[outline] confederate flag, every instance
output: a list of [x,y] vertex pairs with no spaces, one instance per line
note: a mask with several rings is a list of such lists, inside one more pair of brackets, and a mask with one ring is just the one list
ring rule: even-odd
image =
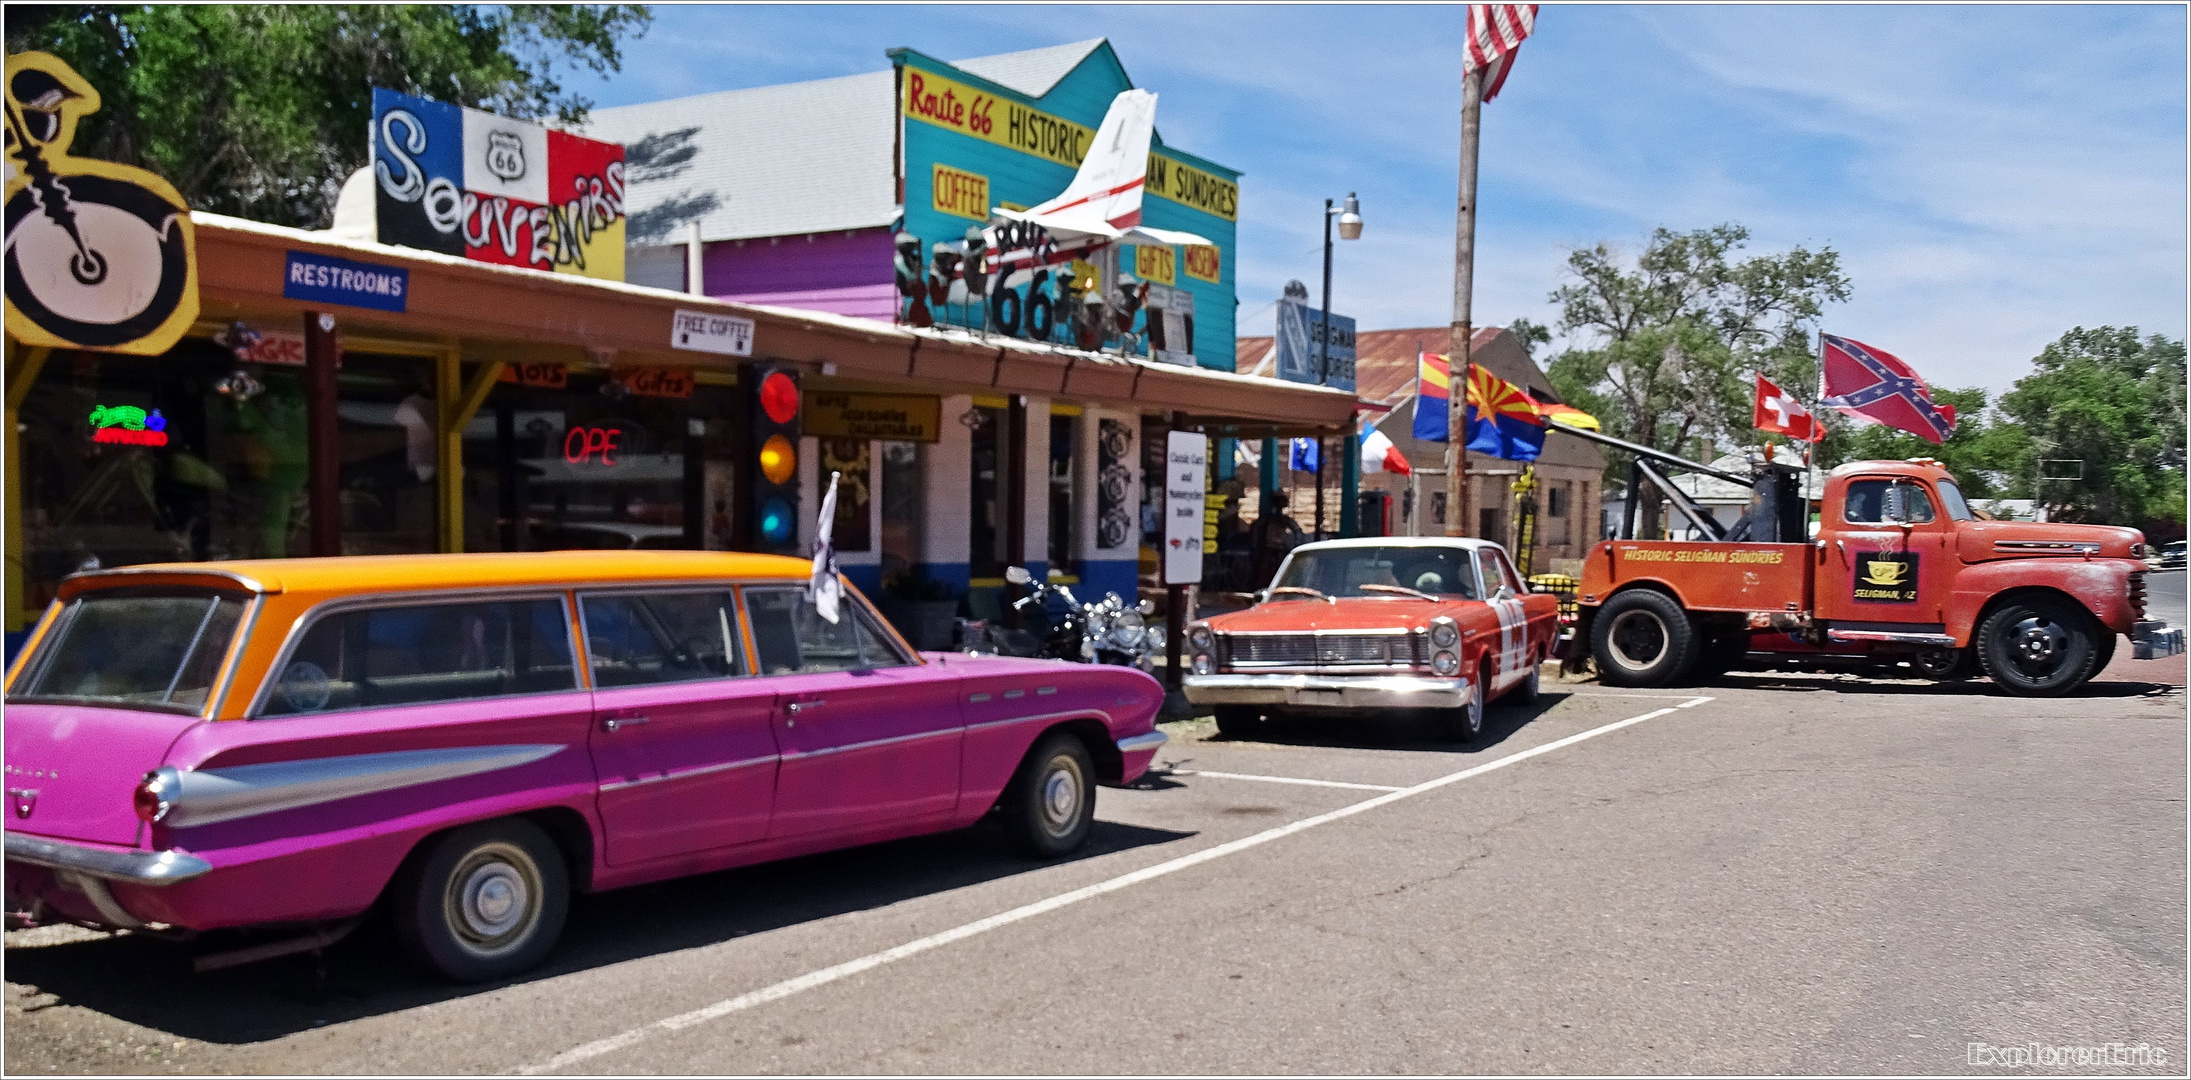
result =
[[1796,440],[1815,441],[1824,435],[1823,428],[1802,404],[1760,374],[1756,376],[1756,392],[1754,426],[1766,432],[1785,434]]
[[1822,334],[1821,379],[1822,404],[1861,420],[1888,425],[1941,445],[1955,429],[1954,406],[1934,404],[1927,385],[1909,365],[1889,353],[1850,339]]

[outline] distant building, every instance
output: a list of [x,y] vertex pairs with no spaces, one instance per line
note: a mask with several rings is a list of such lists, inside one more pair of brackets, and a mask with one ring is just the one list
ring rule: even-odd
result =
[[[1362,491],[1389,494],[1388,532],[1400,535],[1441,535],[1446,528],[1445,444],[1413,439],[1418,353],[1443,349],[1449,329],[1433,327],[1358,332],[1355,338],[1357,397],[1385,410],[1375,426],[1395,443],[1415,471],[1408,477],[1381,472],[1363,474]],[[1597,538],[1604,458],[1594,443],[1553,431],[1534,466],[1538,487],[1533,569],[1572,572]],[[1524,465],[1474,454],[1469,456],[1470,499],[1477,518],[1468,534],[1495,539],[1513,549],[1517,543],[1517,498],[1511,487]],[[1547,376],[1512,334],[1501,327],[1477,328],[1471,341],[1472,360],[1541,400],[1557,400]],[[1239,339],[1236,369],[1245,374],[1273,374],[1276,363],[1273,337],[1250,337]],[[1336,504],[1337,472],[1326,468],[1327,503]]]

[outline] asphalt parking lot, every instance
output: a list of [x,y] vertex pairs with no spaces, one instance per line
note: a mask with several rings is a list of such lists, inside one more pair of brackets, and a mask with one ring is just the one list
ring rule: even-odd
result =
[[1749,670],[1678,692],[1618,693],[1591,683],[1552,685],[1536,707],[1496,707],[1482,745],[1456,749],[1405,717],[1348,725],[1285,724],[1255,743],[1220,740],[1206,722],[1172,725],[1160,772],[1131,789],[1103,791],[1093,843],[1077,859],[1043,865],[1010,856],[980,828],[583,898],[549,966],[510,983],[462,989],[423,981],[396,963],[384,932],[365,929],[326,954],[195,976],[188,947],[62,928],[8,934],[5,1050],[9,1072],[732,1072],[736,1073],[1507,1072],[1971,1072],[1967,1044],[2148,1045],[2165,1065],[2034,1070],[2181,1074],[2185,1057],[2185,708],[2182,659],[2136,664],[2123,655],[2079,697],[2038,701],[2000,697],[1987,686]]

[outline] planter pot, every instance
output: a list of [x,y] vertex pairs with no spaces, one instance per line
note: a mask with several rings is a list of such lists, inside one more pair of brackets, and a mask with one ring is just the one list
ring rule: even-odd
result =
[[954,621],[958,607],[957,599],[911,601],[886,598],[879,606],[886,619],[918,650],[947,650],[953,647]]

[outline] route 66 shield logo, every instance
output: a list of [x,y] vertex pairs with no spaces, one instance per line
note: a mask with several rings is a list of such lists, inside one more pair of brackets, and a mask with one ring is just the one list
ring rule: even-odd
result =
[[8,332],[26,344],[149,355],[167,351],[191,325],[199,311],[193,224],[180,194],[162,178],[146,170],[111,162],[73,157],[68,151],[80,119],[100,109],[100,94],[59,58],[39,51],[9,55],[5,67],[7,181],[6,186],[5,321]]

